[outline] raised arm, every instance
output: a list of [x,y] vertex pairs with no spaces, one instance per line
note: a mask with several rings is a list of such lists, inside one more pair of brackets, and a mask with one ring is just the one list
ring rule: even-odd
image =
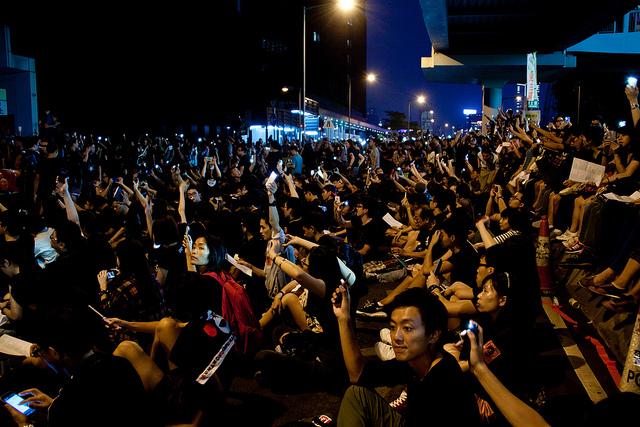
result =
[[275,193],[277,190],[277,186],[275,183],[271,183],[267,188],[268,199],[269,207],[269,221],[271,226],[274,233],[279,233],[281,229],[279,222],[279,216],[275,202]]
[[631,112],[633,123],[636,128],[640,119],[640,108],[638,102],[638,97],[639,91],[637,86],[633,86],[627,85],[625,88],[625,93],[630,103],[631,107]]
[[350,294],[348,288],[341,284],[332,297],[333,310],[338,322],[343,357],[349,376],[350,381],[355,384],[358,380],[364,368],[366,361],[357,342],[352,319],[350,314],[351,308]]

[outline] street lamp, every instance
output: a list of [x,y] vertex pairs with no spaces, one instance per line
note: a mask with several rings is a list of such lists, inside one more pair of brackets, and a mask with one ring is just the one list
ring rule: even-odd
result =
[[[351,83],[352,79],[350,74],[348,74],[348,138],[352,137],[351,136],[351,128],[352,98]],[[368,74],[365,79],[369,82],[374,82],[376,78],[377,77],[373,74]]]
[[[302,89],[298,88],[298,117],[298,121],[297,126],[298,132],[301,132],[300,120],[301,100],[301,95]],[[293,87],[285,86],[286,87],[282,87],[282,92],[286,93],[290,90],[294,88]],[[302,135],[300,135],[300,140],[302,145]]]
[[[408,109],[407,128],[407,132],[410,128],[410,120],[411,104],[411,100],[410,98],[408,105]],[[423,104],[425,101],[425,97],[423,96],[418,96],[416,100],[417,100],[418,103]]]
[[[327,3],[308,7],[303,5],[303,38],[302,42],[303,46],[303,72],[302,95],[302,119],[303,123],[302,134],[303,139],[306,132],[306,22],[307,10],[311,10],[322,7],[335,5],[335,3]],[[340,8],[346,11],[354,7],[354,0],[339,0],[338,5]],[[304,145],[304,140],[300,142]]]

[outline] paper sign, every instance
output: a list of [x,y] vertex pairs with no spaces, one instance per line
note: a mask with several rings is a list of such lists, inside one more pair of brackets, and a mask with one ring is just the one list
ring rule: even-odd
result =
[[6,334],[0,336],[0,353],[16,356],[30,356],[30,350],[32,343],[22,340]]
[[402,228],[404,225],[400,222],[393,218],[388,212],[383,218],[384,221],[392,227]]
[[252,272],[251,268],[245,266],[240,264],[232,257],[228,254],[227,254],[226,258],[230,263],[241,271],[245,274],[249,276],[252,276]]
[[569,179],[571,181],[582,183],[594,182],[596,186],[599,186],[604,176],[605,170],[604,166],[582,160],[574,157]]
[[628,203],[632,203],[640,199],[640,192],[638,191],[637,191],[632,194],[628,196],[621,196],[617,195],[614,193],[605,193],[603,196],[610,200],[619,201],[619,202]]

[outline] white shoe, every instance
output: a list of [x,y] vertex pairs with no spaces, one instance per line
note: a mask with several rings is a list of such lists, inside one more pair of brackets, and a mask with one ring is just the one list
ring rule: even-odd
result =
[[386,361],[390,360],[395,359],[395,353],[392,346],[388,344],[381,342],[377,342],[374,347],[377,355],[381,360]]
[[562,242],[565,247],[568,248],[569,248],[578,243],[579,239],[577,235],[576,235]]
[[557,240],[564,241],[570,240],[572,238],[577,237],[578,232],[571,232],[568,228],[564,233],[556,238]]
[[382,342],[389,345],[392,345],[390,333],[390,329],[388,328],[382,328],[384,329],[380,330],[380,337]]

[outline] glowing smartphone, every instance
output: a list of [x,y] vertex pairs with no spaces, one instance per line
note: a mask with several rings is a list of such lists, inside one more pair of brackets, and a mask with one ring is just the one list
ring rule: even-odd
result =
[[31,408],[27,405],[20,404],[24,401],[24,398],[14,392],[8,392],[2,396],[2,400],[6,403],[10,405],[15,409],[25,415],[28,416],[35,412],[35,408]]

